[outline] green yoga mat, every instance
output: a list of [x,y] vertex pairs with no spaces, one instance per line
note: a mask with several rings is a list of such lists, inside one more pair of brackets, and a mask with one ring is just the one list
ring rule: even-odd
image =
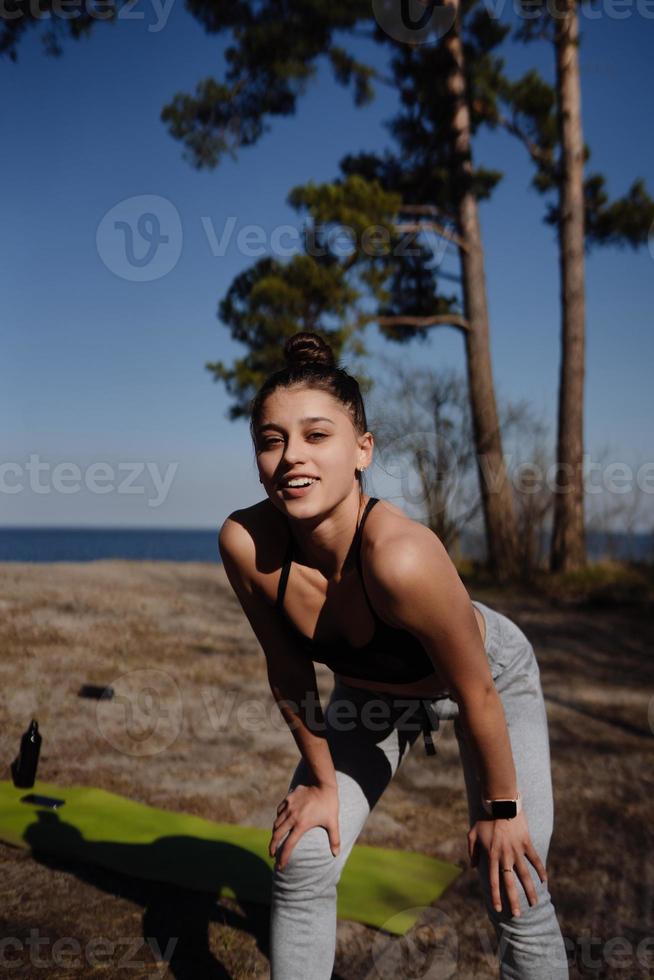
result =
[[[0,781],[0,839],[10,844],[98,865],[135,877],[166,882],[239,900],[269,904],[274,860],[266,853],[272,830],[210,821],[199,817],[145,805],[103,790],[84,786],[63,787],[39,781],[30,789],[16,789],[10,781]],[[418,853],[355,844],[341,875],[337,893],[337,917],[359,921],[402,936],[414,923],[418,915],[417,907],[430,905],[462,873],[459,867]],[[31,792],[65,799],[63,807],[53,810],[20,802],[20,798]]]

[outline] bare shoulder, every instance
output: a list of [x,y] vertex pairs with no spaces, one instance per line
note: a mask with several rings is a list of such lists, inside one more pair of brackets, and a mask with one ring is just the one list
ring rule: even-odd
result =
[[438,552],[445,550],[437,535],[425,525],[411,518],[399,508],[387,501],[381,499],[378,504],[372,511],[368,519],[368,528],[362,543],[362,549],[372,567],[384,559],[404,557],[405,562],[418,561],[425,551]]
[[275,510],[269,499],[265,499],[250,506],[238,509],[230,513],[221,526],[218,537],[221,558],[227,570],[228,564],[251,583],[255,582],[258,573],[279,562],[279,552],[283,547],[288,535],[282,516]]
[[451,691],[466,690],[471,676],[480,677],[480,663],[486,663],[485,658],[477,655],[474,667],[470,672],[466,666],[467,650],[478,648],[478,639],[485,640],[483,617],[473,606],[464,583],[440,538],[426,525],[385,508],[374,507],[369,519],[379,510],[376,522],[362,542],[362,573],[366,590],[377,614],[392,626],[409,631],[420,640],[438,667]]
[[266,574],[279,567],[278,553],[282,545],[283,518],[266,497],[266,500],[245,508],[233,511],[225,520],[219,532],[219,547],[226,575],[264,652],[268,666],[270,683],[275,697],[281,696],[275,680],[279,666],[283,666],[284,672],[303,670],[306,666],[306,658],[294,635],[265,594],[261,584]]
[[398,508],[383,500],[371,511],[369,519],[370,527],[366,529],[362,543],[362,558],[365,570],[365,582],[372,594],[383,607],[403,583],[424,581],[427,576],[433,581],[459,575],[439,537],[427,526],[411,518]]

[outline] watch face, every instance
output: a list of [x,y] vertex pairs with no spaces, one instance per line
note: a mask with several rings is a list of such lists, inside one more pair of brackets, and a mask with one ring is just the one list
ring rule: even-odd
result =
[[515,817],[517,813],[517,806],[515,801],[507,800],[509,801],[493,801],[492,805],[493,817],[496,819],[507,819]]

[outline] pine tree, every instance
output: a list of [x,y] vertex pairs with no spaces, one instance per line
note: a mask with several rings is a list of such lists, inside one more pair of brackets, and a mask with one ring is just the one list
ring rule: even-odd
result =
[[599,173],[583,174],[591,153],[583,138],[579,60],[579,20],[576,0],[520,0],[524,15],[515,37],[524,42],[546,42],[553,46],[556,69],[555,87],[547,85],[534,70],[505,87],[501,97],[508,112],[498,111],[497,99],[487,103],[488,114],[523,141],[537,169],[532,183],[541,194],[555,193],[555,203],[549,202],[544,219],[557,230],[561,284],[561,354],[558,405],[557,448],[558,473],[550,553],[551,571],[577,570],[586,563],[584,515],[583,420],[585,365],[585,256],[593,246],[612,245],[638,247],[645,245],[654,217],[654,205],[642,179],[635,179],[626,195],[611,202],[605,190],[605,177]]

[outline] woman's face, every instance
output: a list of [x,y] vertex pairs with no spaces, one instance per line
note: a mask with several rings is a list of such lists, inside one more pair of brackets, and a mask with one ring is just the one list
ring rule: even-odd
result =
[[[358,438],[346,407],[327,392],[303,387],[290,389],[279,388],[265,399],[258,425],[255,431],[257,462],[262,483],[270,499],[279,509],[300,515],[319,512],[328,509],[352,492],[356,484],[355,468],[368,466],[372,452],[372,437],[370,433]],[[305,490],[292,492],[285,485],[285,481],[293,474],[318,478]]]

